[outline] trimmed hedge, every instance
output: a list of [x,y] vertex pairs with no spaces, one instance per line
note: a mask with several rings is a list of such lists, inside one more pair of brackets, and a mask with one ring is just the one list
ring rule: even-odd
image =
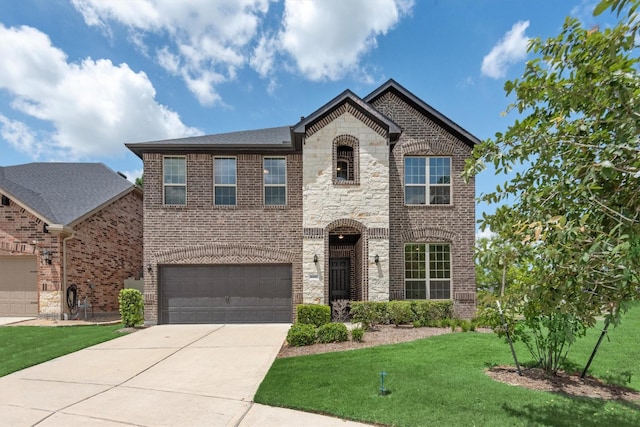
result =
[[297,323],[316,325],[316,328],[331,322],[331,309],[329,305],[311,304],[301,304],[296,307],[297,313]]
[[311,345],[316,342],[316,328],[313,324],[294,323],[290,328],[288,332],[286,337],[287,343],[291,346],[302,346]]
[[348,332],[347,328],[344,323],[331,322],[321,326],[317,329],[317,341],[321,343],[339,342],[343,342],[348,340]]
[[364,329],[372,328],[379,324],[392,323],[396,325],[411,323],[415,326],[438,326],[438,322],[443,319],[451,319],[453,316],[453,301],[447,300],[443,301],[427,300],[405,300],[401,301],[380,302],[364,301],[357,301],[351,302],[351,313],[353,322],[361,323]]

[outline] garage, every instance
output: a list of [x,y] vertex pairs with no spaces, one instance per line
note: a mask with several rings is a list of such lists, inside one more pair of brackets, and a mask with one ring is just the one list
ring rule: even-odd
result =
[[0,257],[0,316],[36,316],[38,312],[37,271],[36,256],[7,256],[5,257]]
[[165,324],[222,323],[288,323],[292,321],[292,278],[290,265],[236,265],[169,265],[159,266],[159,323]]

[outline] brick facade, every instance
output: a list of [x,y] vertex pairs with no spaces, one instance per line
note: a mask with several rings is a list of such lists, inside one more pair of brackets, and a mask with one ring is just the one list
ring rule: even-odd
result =
[[[286,263],[292,265],[293,304],[302,303],[302,187],[302,158],[299,152],[280,155],[238,154],[234,156],[237,160],[237,204],[233,206],[216,206],[213,202],[213,161],[215,156],[230,157],[228,153],[213,153],[203,154],[186,154],[187,192],[187,204],[183,206],[164,206],[163,201],[163,184],[162,180],[163,154],[144,154],[145,193],[144,206],[145,322],[155,324],[158,320],[157,282],[158,264],[209,264],[240,263],[253,264]],[[287,167],[287,206],[265,206],[263,200],[263,157],[285,157]]]
[[[466,184],[461,176],[466,158],[471,155],[471,148],[395,95],[389,92],[374,102],[374,107],[403,127],[403,133],[391,152],[389,204],[390,216],[390,258],[391,270],[390,293],[391,299],[404,299],[404,243],[434,243],[445,242],[451,244],[452,270],[452,289],[456,315],[467,318],[472,317],[475,313],[475,268],[473,258],[475,231],[475,183],[473,178]],[[408,206],[404,204],[404,191],[403,184],[405,155],[442,155],[451,157],[452,205],[416,206]]]
[[[67,284],[77,284],[80,297],[89,296],[96,315],[118,310],[117,294],[127,278],[139,276],[142,265],[142,195],[137,191],[133,191],[100,210],[73,227],[73,237],[65,239],[71,235],[45,232],[45,223],[40,219],[11,200],[9,206],[0,206],[0,256],[36,256],[38,301],[38,312],[41,317],[60,319],[63,312],[68,312],[64,296],[63,247],[67,249]],[[51,264],[45,263],[42,253],[45,249],[51,253]],[[96,284],[92,296],[88,284]]]

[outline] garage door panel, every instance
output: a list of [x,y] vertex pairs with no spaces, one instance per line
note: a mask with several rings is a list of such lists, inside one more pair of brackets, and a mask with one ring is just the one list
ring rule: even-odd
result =
[[159,293],[161,305],[159,323],[244,323],[267,322],[291,322],[292,302],[291,294],[292,286],[290,265],[169,265],[160,267],[160,278]]
[[32,316],[38,314],[37,270],[36,256],[7,256],[0,258],[0,316]]

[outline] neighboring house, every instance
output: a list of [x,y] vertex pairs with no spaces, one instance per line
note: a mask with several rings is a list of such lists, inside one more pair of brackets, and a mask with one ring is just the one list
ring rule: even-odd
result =
[[87,297],[94,315],[118,311],[118,293],[127,278],[141,276],[142,264],[143,211],[142,192],[121,175],[99,163],[33,163],[0,168],[0,316],[38,316],[46,318],[59,319],[68,312],[66,290],[76,284],[78,301],[83,303]]
[[467,185],[460,176],[465,163],[478,139],[391,79],[364,99],[347,90],[293,126],[160,141],[126,144],[144,162],[145,183],[144,216],[145,313],[146,323],[291,322],[296,303],[329,303],[336,299],[385,301],[391,299],[432,299],[453,300],[457,316],[469,318],[475,313],[475,272],[473,258],[475,211],[475,188],[473,179]]

